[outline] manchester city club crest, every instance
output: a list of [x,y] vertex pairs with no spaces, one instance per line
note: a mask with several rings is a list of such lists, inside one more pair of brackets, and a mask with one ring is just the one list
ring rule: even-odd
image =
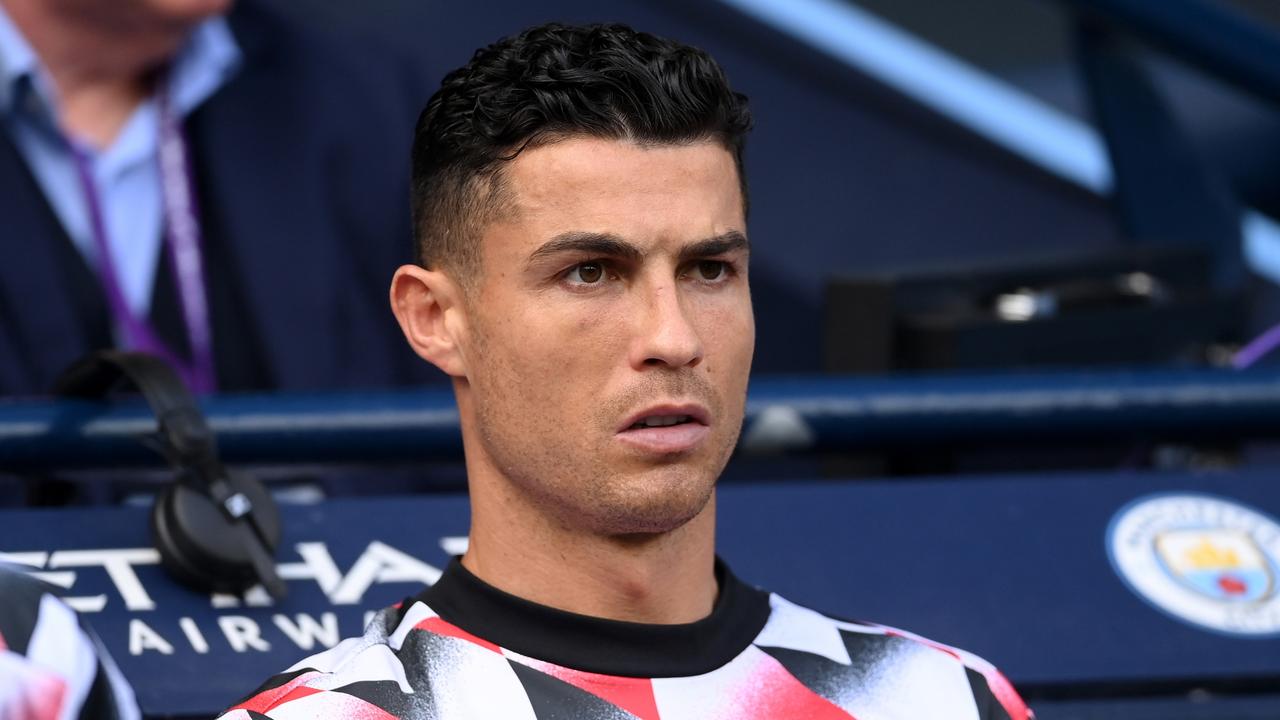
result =
[[1110,524],[1107,541],[1110,558],[1117,573],[1136,594],[1165,613],[1204,629],[1241,636],[1263,637],[1280,635],[1280,524],[1264,513],[1228,499],[1199,494],[1162,494],[1138,498],[1119,511]]

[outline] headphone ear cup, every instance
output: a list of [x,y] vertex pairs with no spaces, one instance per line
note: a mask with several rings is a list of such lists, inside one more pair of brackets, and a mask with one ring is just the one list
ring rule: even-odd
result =
[[[151,518],[153,537],[164,567],[178,579],[199,590],[238,594],[258,582],[250,554],[234,527],[235,523],[250,520],[233,521],[225,515],[210,496],[191,487],[191,483],[181,480],[165,487],[157,496]],[[281,526],[277,507],[262,484],[243,474],[229,473],[228,482],[233,492],[243,493],[252,503],[251,521],[259,530],[267,554],[272,556],[279,542]]]

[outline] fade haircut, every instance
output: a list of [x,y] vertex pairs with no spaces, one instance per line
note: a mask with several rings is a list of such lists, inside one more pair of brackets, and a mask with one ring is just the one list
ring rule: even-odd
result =
[[625,140],[642,144],[681,144],[712,140],[720,143],[735,159],[745,209],[748,191],[743,166],[744,139],[752,124],[746,96],[731,90],[721,67],[705,51],[616,24],[573,26],[553,23],[534,27],[477,51],[466,65],[448,74],[417,120],[413,148],[412,208],[417,262],[427,269],[447,269],[466,285],[480,273],[479,237],[484,225],[512,209],[512,199],[504,181],[503,166],[526,148],[572,136]]

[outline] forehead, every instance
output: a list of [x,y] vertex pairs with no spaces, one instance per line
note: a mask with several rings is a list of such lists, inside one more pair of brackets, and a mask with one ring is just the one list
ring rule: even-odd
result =
[[571,231],[610,233],[641,243],[705,238],[731,230],[746,231],[736,163],[728,150],[713,140],[683,144],[639,144],[625,140],[573,137],[527,149],[504,169],[504,184],[514,211],[494,225],[486,236],[500,246],[515,244],[528,251],[550,236]]

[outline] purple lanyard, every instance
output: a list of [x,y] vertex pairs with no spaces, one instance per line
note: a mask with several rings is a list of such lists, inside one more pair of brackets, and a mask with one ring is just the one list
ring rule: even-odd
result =
[[165,239],[191,351],[191,362],[184,360],[163,341],[149,322],[133,313],[124,297],[108,243],[106,226],[88,154],[69,141],[90,214],[95,245],[99,256],[99,274],[113,318],[124,333],[129,347],[158,355],[171,363],[194,393],[210,393],[216,391],[211,332],[203,270],[202,241],[187,145],[178,120],[169,106],[168,94],[161,82],[158,102],[159,126],[158,163],[164,213]]

